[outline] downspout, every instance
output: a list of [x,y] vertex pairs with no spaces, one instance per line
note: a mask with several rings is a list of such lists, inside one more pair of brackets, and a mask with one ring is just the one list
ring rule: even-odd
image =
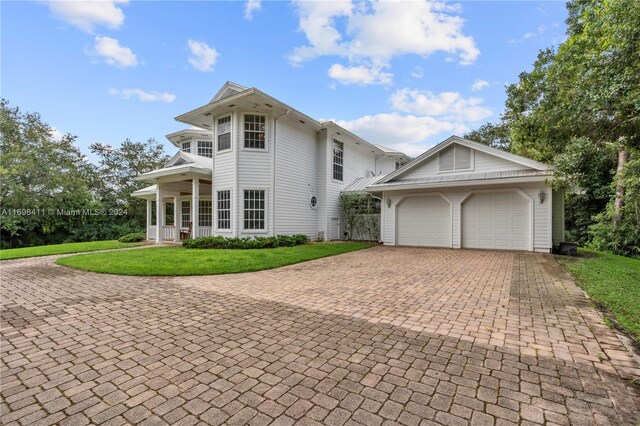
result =
[[272,227],[273,235],[276,236],[277,235],[276,228],[276,150],[277,128],[277,121],[281,118],[285,117],[291,112],[288,108],[284,113],[274,118],[273,157],[273,171],[272,194],[273,199],[272,214]]

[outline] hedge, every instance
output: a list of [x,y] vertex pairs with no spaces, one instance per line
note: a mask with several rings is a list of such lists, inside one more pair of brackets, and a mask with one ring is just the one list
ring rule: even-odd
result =
[[282,235],[267,237],[262,237],[258,236],[254,238],[228,238],[220,236],[208,237],[202,237],[194,239],[184,240],[182,244],[184,248],[205,249],[258,249],[282,247],[290,247],[304,244],[308,242],[309,238],[305,235],[301,234],[295,235]]
[[144,233],[130,233],[119,238],[117,242],[126,243],[131,243],[138,242],[146,240],[146,234]]

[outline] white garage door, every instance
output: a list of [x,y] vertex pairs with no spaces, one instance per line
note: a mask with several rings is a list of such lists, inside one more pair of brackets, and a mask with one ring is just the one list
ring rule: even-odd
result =
[[466,248],[529,250],[530,228],[530,212],[529,201],[517,192],[497,192],[495,193],[482,193],[474,194],[462,204],[462,246]]
[[397,208],[397,240],[399,245],[441,247],[451,247],[451,210],[449,202],[438,195],[429,196],[407,197]]

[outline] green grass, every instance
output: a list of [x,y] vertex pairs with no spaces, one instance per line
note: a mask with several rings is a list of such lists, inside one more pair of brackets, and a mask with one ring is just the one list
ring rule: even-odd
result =
[[139,243],[135,244],[129,243],[121,243],[115,240],[107,241],[83,242],[51,245],[8,249],[0,250],[0,260],[6,260],[42,256],[83,252],[112,249],[133,247],[141,244]]
[[102,273],[143,276],[165,276],[210,275],[250,272],[274,268],[371,247],[369,243],[350,242],[348,243],[316,243],[299,246],[267,249],[188,249],[181,247],[161,247],[122,252],[118,251],[72,256],[59,259],[56,263],[83,270]]
[[610,311],[619,323],[629,331],[636,339],[640,339],[640,260],[583,249],[579,249],[579,257],[575,258],[558,257],[559,261],[576,279],[581,286],[593,300],[600,303]]

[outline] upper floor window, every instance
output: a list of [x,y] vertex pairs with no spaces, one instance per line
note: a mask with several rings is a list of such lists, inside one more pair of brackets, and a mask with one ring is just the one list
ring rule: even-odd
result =
[[469,170],[472,168],[471,149],[467,147],[455,144],[439,153],[439,171]]
[[218,119],[217,135],[217,151],[227,150],[231,148],[231,116],[227,116],[222,118]]
[[244,213],[243,217],[244,221],[244,230],[265,230],[265,190],[244,190]]
[[265,137],[266,117],[265,115],[251,114],[246,114],[244,117],[244,148],[261,149],[265,149]]
[[231,203],[230,190],[217,191],[217,229],[231,229]]
[[186,141],[188,142],[182,142],[181,147],[181,149],[183,152],[190,153],[191,141]]
[[212,158],[213,154],[213,145],[212,141],[197,141],[197,151],[198,155],[208,157]]
[[343,181],[344,153],[344,143],[334,140],[333,143],[333,179],[340,181]]

